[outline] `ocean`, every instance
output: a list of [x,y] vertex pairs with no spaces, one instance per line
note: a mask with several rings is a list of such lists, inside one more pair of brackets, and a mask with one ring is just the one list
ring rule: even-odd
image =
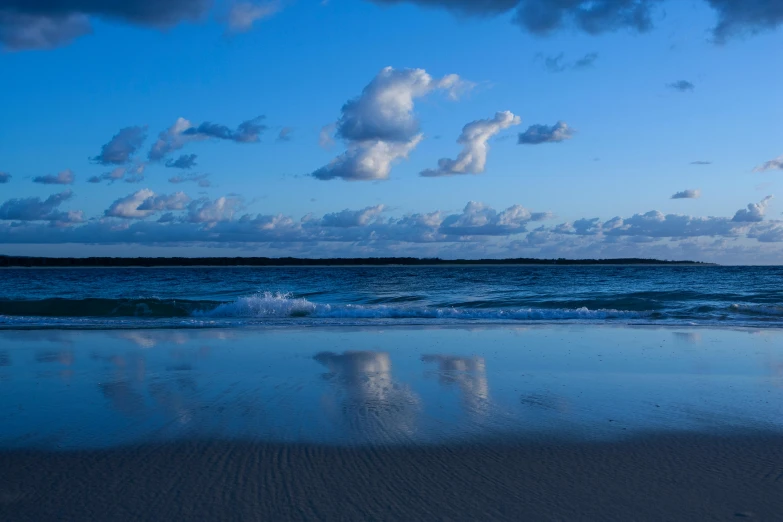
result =
[[421,324],[528,323],[568,323],[694,326],[783,327],[783,267],[657,266],[472,266],[390,267],[251,267],[2,269],[0,273],[0,328],[97,328],[196,328],[262,326],[417,325]]

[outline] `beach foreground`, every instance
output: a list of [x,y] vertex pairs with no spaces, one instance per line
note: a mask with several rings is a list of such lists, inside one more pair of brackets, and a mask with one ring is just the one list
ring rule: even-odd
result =
[[467,328],[322,328],[70,331],[62,330],[0,331],[0,520],[723,520],[727,519],[780,520],[783,498],[783,331],[582,326],[488,327]]
[[490,444],[389,447],[334,447],[303,444],[267,444],[236,442],[181,442],[101,451],[0,453],[0,520],[547,520],[729,520],[739,516],[759,520],[779,520],[783,503],[783,443],[778,435],[762,434],[721,437],[686,434],[658,434],[621,441],[560,444],[497,442]]

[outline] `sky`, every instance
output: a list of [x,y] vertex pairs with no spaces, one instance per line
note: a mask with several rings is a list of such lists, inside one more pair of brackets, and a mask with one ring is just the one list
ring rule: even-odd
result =
[[775,196],[783,176],[783,0],[125,0],[0,0],[0,249],[0,254],[58,256],[229,256],[506,258],[510,257],[687,259],[732,264],[783,264],[783,205]]

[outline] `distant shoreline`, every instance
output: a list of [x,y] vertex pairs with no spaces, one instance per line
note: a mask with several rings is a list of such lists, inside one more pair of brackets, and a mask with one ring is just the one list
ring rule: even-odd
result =
[[540,259],[530,258],[484,259],[475,260],[463,259],[452,260],[435,258],[325,258],[321,259],[299,258],[285,258],[247,257],[229,258],[225,257],[191,258],[174,257],[166,258],[149,258],[145,257],[133,258],[119,257],[59,258],[8,256],[0,256],[0,268],[56,268],[101,267],[105,268],[186,267],[342,267],[400,266],[404,267],[419,266],[426,267],[441,266],[445,267],[454,266],[610,266],[719,266],[715,264],[693,261],[675,261],[634,258],[612,259]]

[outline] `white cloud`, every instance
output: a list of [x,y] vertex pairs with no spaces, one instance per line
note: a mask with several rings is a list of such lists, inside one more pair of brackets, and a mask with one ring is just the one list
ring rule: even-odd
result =
[[763,220],[767,207],[774,196],[770,195],[758,203],[752,203],[747,205],[747,209],[741,209],[736,212],[732,220],[735,222],[759,222]]
[[170,210],[182,210],[190,202],[190,198],[182,192],[177,192],[170,195],[156,195],[151,189],[141,189],[141,190],[113,202],[105,212],[105,216],[110,217],[115,217],[127,219],[143,219],[161,211]]
[[234,4],[230,9],[228,17],[228,28],[230,32],[236,33],[249,31],[257,21],[270,17],[280,11],[282,7],[278,1],[260,3],[256,2],[241,1]]
[[677,192],[671,196],[671,199],[697,199],[701,197],[701,191],[698,189],[688,189],[681,191]]
[[497,112],[494,118],[474,121],[465,125],[458,141],[464,148],[455,160],[444,158],[439,160],[437,169],[427,169],[419,174],[426,177],[445,176],[461,174],[478,174],[484,172],[489,148],[487,143],[489,139],[503,130],[521,123],[521,118],[508,111]]
[[[365,88],[360,96],[347,102],[342,109],[342,115],[335,125],[335,134],[346,142],[348,150],[326,166],[313,172],[314,177],[324,180],[339,178],[347,180],[375,180],[388,178],[392,166],[395,161],[406,158],[423,138],[419,128],[419,123],[413,112],[415,100],[439,89],[447,91],[450,98],[456,98],[468,85],[456,75],[449,75],[440,79],[434,79],[423,69],[396,69],[386,66]],[[321,145],[328,145],[330,133],[329,127],[324,127],[321,134]]]
[[336,227],[344,227],[365,226],[369,224],[372,220],[377,219],[386,207],[382,204],[355,211],[347,209],[340,212],[332,213],[324,215],[320,222],[321,226]]
[[783,155],[757,166],[753,170],[753,172],[764,172],[772,170],[783,170]]
[[241,198],[236,196],[225,196],[212,201],[205,199],[194,201],[189,205],[188,212],[188,220],[193,223],[211,223],[229,221],[232,219],[236,212],[243,208],[243,202]]
[[378,140],[369,140],[350,144],[348,150],[330,162],[327,166],[323,167],[312,173],[313,177],[323,180],[328,180],[339,178],[349,181],[383,180],[388,178],[393,164],[398,160],[407,159],[409,154],[423,138],[423,135],[417,135],[407,142],[398,142]]

